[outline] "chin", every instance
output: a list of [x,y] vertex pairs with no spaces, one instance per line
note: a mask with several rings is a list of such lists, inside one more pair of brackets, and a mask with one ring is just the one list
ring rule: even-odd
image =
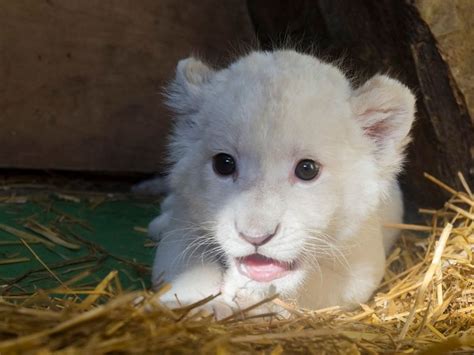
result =
[[275,288],[275,292],[284,297],[289,299],[296,298],[297,292],[305,277],[306,273],[303,269],[297,269],[288,274],[281,278],[273,280],[271,283]]

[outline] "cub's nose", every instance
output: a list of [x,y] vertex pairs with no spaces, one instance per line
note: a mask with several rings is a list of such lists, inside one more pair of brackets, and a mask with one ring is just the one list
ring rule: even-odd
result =
[[251,234],[249,233],[239,232],[239,236],[246,241],[255,246],[260,246],[265,244],[269,242],[277,233],[279,229],[280,225],[278,224],[274,230],[273,232],[259,235]]

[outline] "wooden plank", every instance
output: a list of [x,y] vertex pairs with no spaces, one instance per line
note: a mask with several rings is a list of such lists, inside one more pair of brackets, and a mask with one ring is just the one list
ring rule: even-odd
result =
[[159,169],[163,154],[163,148],[170,123],[169,115],[161,104],[160,88],[172,78],[177,60],[197,52],[214,61],[220,61],[227,57],[231,46],[253,41],[253,32],[244,2],[236,0],[221,1],[217,0],[186,1],[166,0],[119,1],[101,0],[80,1],[70,0],[56,0],[38,1],[16,0],[0,2],[0,168],[64,169],[101,171],[150,172]]

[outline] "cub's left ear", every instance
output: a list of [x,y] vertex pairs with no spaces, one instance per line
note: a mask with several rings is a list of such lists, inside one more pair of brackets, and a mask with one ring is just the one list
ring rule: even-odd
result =
[[411,91],[404,85],[398,81],[383,75],[376,75],[359,88],[354,91],[350,100],[352,109],[355,116],[366,136],[373,140],[377,149],[375,153],[380,164],[391,173],[395,173],[400,169],[404,156],[403,152],[406,145],[409,141],[409,133],[414,120],[415,110],[415,98]]

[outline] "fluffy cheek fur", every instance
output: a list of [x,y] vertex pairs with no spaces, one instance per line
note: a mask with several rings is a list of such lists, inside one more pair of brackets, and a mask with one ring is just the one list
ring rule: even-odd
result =
[[363,159],[361,159],[351,165],[351,169],[347,169],[339,172],[340,177],[339,186],[343,193],[340,193],[340,207],[337,212],[339,225],[335,226],[337,234],[341,240],[348,241],[356,236],[361,223],[366,220],[368,216],[372,215],[375,210],[380,207],[381,195],[383,200],[384,183],[380,181],[375,163],[369,154]]

